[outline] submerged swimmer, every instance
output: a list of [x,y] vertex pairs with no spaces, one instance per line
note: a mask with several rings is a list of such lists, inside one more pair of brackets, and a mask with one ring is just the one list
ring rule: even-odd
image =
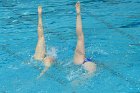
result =
[[84,40],[84,36],[82,30],[82,22],[80,12],[80,2],[79,1],[77,2],[75,7],[76,7],[77,18],[76,19],[76,29],[77,37],[78,41],[77,39],[77,45],[75,50],[74,61],[75,64],[80,65],[80,63],[87,72],[88,70],[88,74],[91,74],[95,72],[96,70],[96,64],[91,61],[91,59],[86,58],[85,55]]
[[[40,6],[38,6],[38,40],[35,52],[34,57],[34,59],[39,61],[43,61],[43,62],[45,66],[44,71],[43,69],[38,78],[40,77],[46,72],[53,62],[55,58],[54,56],[46,56],[47,52],[46,51],[45,39],[43,31],[42,16],[42,7]],[[52,52],[55,52],[55,49],[53,49]]]

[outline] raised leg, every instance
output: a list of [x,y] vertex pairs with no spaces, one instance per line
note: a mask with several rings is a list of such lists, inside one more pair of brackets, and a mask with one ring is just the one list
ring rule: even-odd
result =
[[80,12],[80,2],[77,2],[76,5],[76,11],[77,15],[76,24],[76,31],[78,40],[77,41],[77,45],[75,50],[74,61],[75,64],[82,64],[85,58],[85,54],[84,43],[84,36],[82,30],[82,22]]
[[35,52],[34,57],[35,60],[39,60],[42,61],[44,59],[46,51],[45,44],[45,40],[43,31],[42,18],[42,8],[40,5],[38,8],[38,40]]
[[46,54],[46,50],[45,46],[46,48],[44,35],[43,31],[42,18],[42,8],[40,5],[38,8],[38,40],[35,52],[34,57],[35,60],[38,60],[43,62],[45,67],[41,72],[40,75],[36,78],[40,79],[38,78],[42,77],[52,64],[55,58],[56,53],[55,55],[56,52],[55,49],[52,49],[51,53],[52,51],[52,55],[48,56]]

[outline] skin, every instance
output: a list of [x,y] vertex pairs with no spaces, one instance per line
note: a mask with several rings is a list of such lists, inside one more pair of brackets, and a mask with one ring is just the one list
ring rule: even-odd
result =
[[44,70],[42,70],[42,71],[38,77],[39,78],[47,71],[52,64],[54,60],[54,57],[48,56],[47,58],[46,55],[47,52],[45,46],[46,48],[44,35],[43,31],[42,16],[42,7],[40,6],[38,6],[38,40],[35,52],[34,57],[34,59],[39,61],[43,61],[43,62],[45,66]]
[[45,44],[45,40],[43,30],[42,17],[42,8],[40,5],[38,8],[38,40],[35,52],[34,57],[35,61],[36,60],[42,61],[44,59],[46,51],[46,50],[45,46],[46,48]]
[[77,13],[76,22],[76,27],[77,39],[77,43],[74,56],[74,63],[79,65],[82,64],[83,68],[87,71],[88,71],[89,74],[91,74],[95,72],[96,70],[96,64],[92,62],[86,62],[83,64],[85,58],[85,54],[84,41],[84,37],[82,29],[82,23],[80,11],[80,2],[78,1],[75,6],[76,8],[76,15]]

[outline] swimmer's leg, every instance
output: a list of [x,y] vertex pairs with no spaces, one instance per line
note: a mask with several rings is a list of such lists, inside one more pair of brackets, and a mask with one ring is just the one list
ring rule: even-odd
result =
[[43,60],[45,68],[42,70],[40,74],[37,78],[38,79],[44,75],[46,71],[50,68],[54,60],[54,57],[45,57]]
[[42,8],[40,5],[38,8],[38,40],[35,52],[34,57],[35,60],[39,60],[42,61],[45,56],[46,51],[45,46],[45,40],[43,31],[42,18]]
[[82,30],[82,22],[80,12],[80,2],[77,2],[76,5],[76,11],[77,15],[76,24],[76,30],[78,41],[77,40],[77,45],[75,50],[74,61],[75,64],[82,64],[85,58],[85,54],[84,43],[84,36]]
[[46,66],[41,72],[40,75],[36,78],[38,79],[42,77],[48,69]]

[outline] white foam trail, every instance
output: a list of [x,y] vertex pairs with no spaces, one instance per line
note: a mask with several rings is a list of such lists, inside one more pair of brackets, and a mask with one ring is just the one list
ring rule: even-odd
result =
[[71,81],[81,76],[82,72],[82,70],[84,69],[81,68],[71,71],[67,77],[68,80]]

